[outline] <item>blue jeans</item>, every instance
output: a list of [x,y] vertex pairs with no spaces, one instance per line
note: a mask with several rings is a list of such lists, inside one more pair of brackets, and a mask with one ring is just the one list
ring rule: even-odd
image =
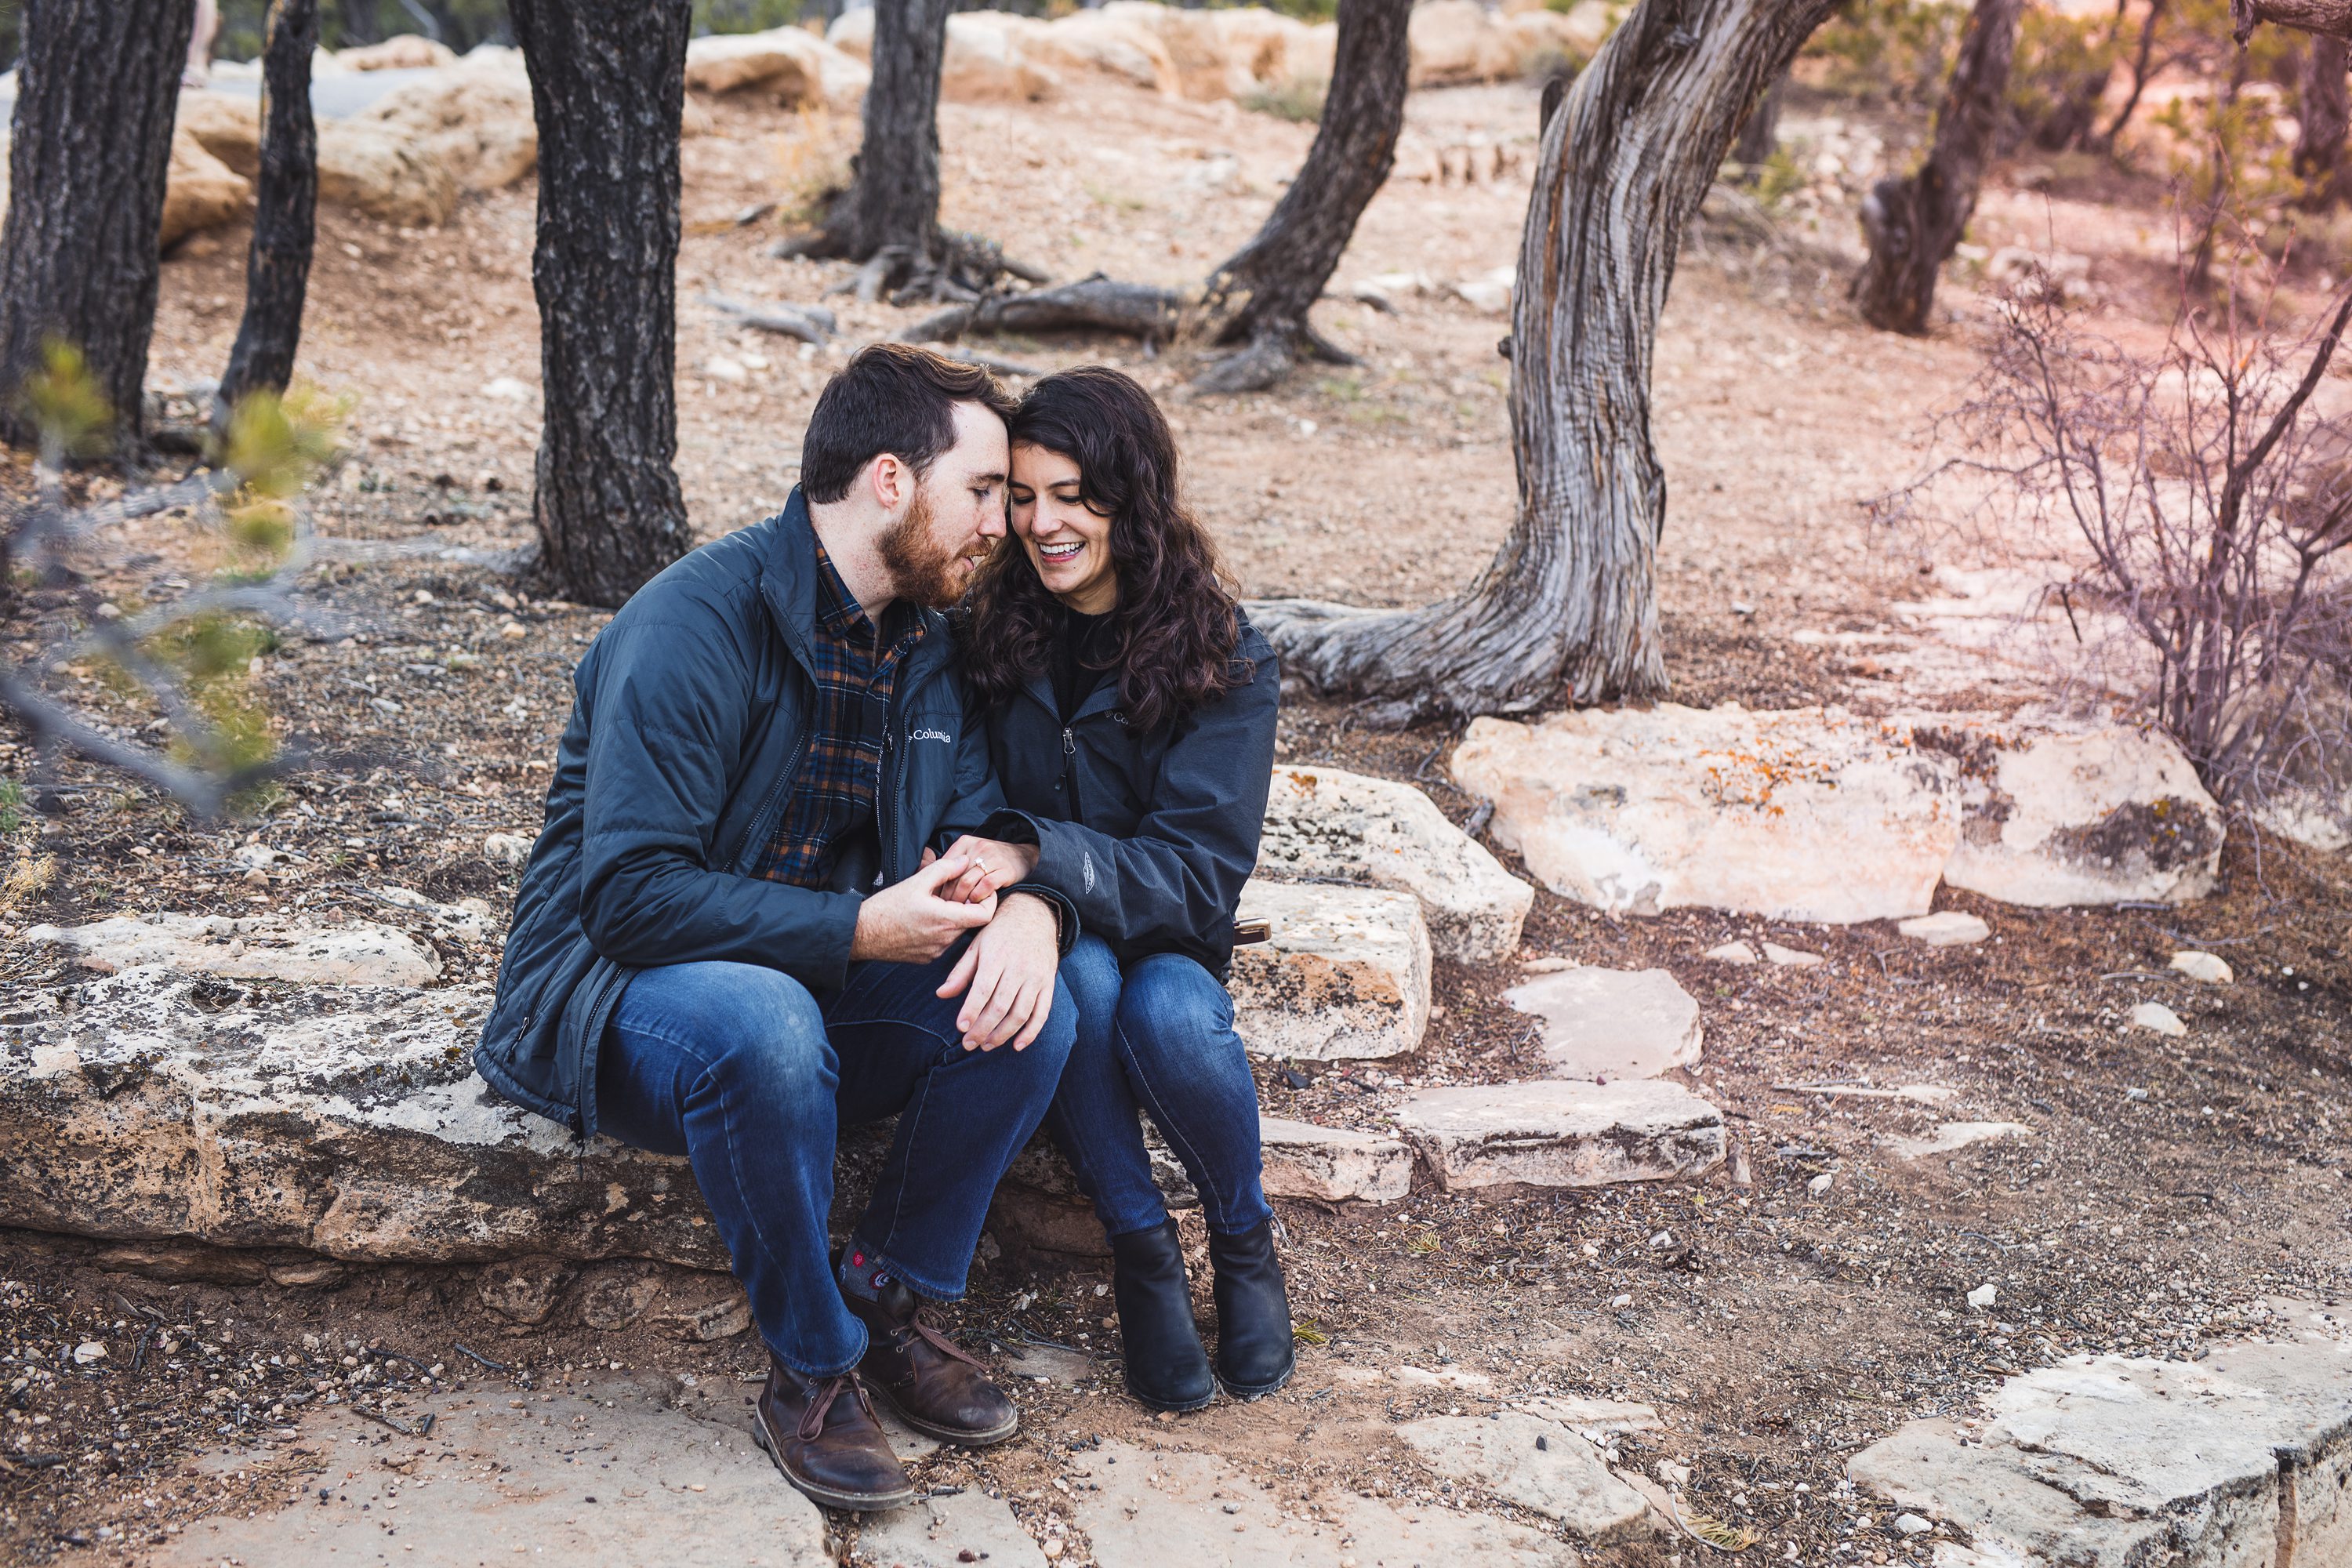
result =
[[1158,1227],[1169,1215],[1154,1181],[1137,1115],[1145,1109],[1196,1185],[1210,1229],[1228,1236],[1251,1229],[1271,1216],[1263,1189],[1258,1100],[1243,1043],[1234,1029],[1232,999],[1199,962],[1175,953],[1152,954],[1122,968],[1108,946],[1097,937],[1081,936],[1061,963],[1061,980],[1076,1006],[1076,1037],[1045,1123],[1111,1237]]
[[688,1156],[765,1342],[789,1366],[807,1376],[827,1376],[856,1365],[866,1350],[866,1331],[841,1300],[828,1247],[837,1129],[898,1115],[895,1139],[852,1242],[928,1299],[960,1299],[990,1202],[1003,1173],[1039,1125],[1072,1045],[1075,1006],[1058,985],[1048,1022],[1026,1050],[965,1051],[954,1020],[962,999],[935,996],[963,945],[931,964],[852,963],[840,991],[817,994],[766,966],[715,961],[647,969],[631,979],[603,1038],[596,1079],[601,1129],[634,1146]]

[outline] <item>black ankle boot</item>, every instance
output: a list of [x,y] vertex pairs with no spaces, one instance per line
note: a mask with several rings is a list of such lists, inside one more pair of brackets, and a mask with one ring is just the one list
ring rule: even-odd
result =
[[1214,1396],[1215,1384],[1194,1323],[1177,1227],[1172,1218],[1157,1228],[1112,1237],[1115,1303],[1120,1322],[1127,1388],[1136,1399],[1155,1411],[1188,1412],[1206,1406]]
[[1292,1327],[1282,1268],[1275,1251],[1271,1219],[1247,1231],[1231,1236],[1210,1233],[1209,1250],[1214,1270],[1213,1291],[1219,1327],[1216,1368],[1218,1378],[1229,1394],[1247,1401],[1276,1392],[1289,1381],[1295,1369]]

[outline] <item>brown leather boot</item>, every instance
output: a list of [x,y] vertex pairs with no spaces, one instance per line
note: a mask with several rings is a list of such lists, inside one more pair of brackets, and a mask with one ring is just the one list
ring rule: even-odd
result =
[[804,1378],[772,1354],[769,1378],[755,1405],[754,1436],[792,1486],[822,1505],[855,1511],[880,1511],[912,1502],[917,1493],[889,1446],[856,1371],[824,1378]]
[[1011,1438],[1019,1428],[1018,1412],[1007,1397],[988,1381],[979,1363],[959,1348],[924,1317],[921,1301],[901,1282],[892,1278],[880,1286],[877,1300],[869,1301],[845,1289],[843,1296],[850,1310],[869,1329],[869,1347],[858,1368],[865,1382],[911,1429],[965,1447],[987,1446]]

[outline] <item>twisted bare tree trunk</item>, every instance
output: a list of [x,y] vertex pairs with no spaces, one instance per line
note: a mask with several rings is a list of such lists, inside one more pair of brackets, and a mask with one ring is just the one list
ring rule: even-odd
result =
[[690,0],[509,0],[510,16],[530,72],[540,144],[537,241],[532,272],[541,326],[543,419],[533,501],[545,574],[568,599],[615,605],[694,543],[676,472],[675,278],[680,235],[680,132]]
[[930,257],[938,248],[940,182],[937,111],[950,0],[877,0],[871,58],[872,79],[863,106],[863,141],[856,159],[854,182],[827,216],[822,254],[864,261],[887,247],[904,247],[917,257]]
[[17,392],[54,340],[78,348],[113,413],[118,445],[136,439],[142,428],[143,383],[159,288],[158,244],[179,82],[193,27],[194,0],[29,0],[23,16],[23,47],[12,125],[9,208],[0,230],[0,438],[28,446],[37,436],[19,409]]
[[1517,515],[1505,545],[1475,582],[1455,597],[1413,612],[1374,612],[1309,601],[1260,603],[1251,614],[1284,652],[1286,668],[1321,688],[1380,699],[1379,718],[1393,722],[1432,711],[1463,714],[1526,710],[1565,695],[1578,702],[1655,693],[1666,686],[1654,592],[1654,552],[1664,517],[1665,481],[1650,437],[1649,399],[1656,321],[1674,272],[1679,238],[1715,177],[1742,118],[1838,0],[1641,0],[1549,121],[1525,227],[1513,307],[1511,410],[1518,478]]
[[217,421],[223,424],[240,398],[257,388],[282,393],[290,379],[300,336],[314,238],[318,174],[316,130],[310,100],[311,64],[319,36],[318,0],[273,0],[268,14],[263,68],[262,131],[254,224],[249,250],[245,310],[217,397]]
[[2317,35],[2311,39],[2303,58],[2297,118],[2298,136],[2293,157],[2293,172],[2306,183],[2301,204],[2308,210],[2324,211],[2344,199],[2343,163],[2347,128],[2352,121],[2352,97],[2347,90],[2347,45],[2344,39]]
[[1193,384],[1214,393],[1258,390],[1280,381],[1301,352],[1328,363],[1354,363],[1354,359],[1312,331],[1307,314],[1341,259],[1357,223],[1389,175],[1402,123],[1410,66],[1407,29],[1412,0],[1347,0],[1339,10],[1334,70],[1317,135],[1298,174],[1255,237],[1212,274],[1202,298],[1215,343],[1246,345],[1207,367]]
[[1939,269],[1963,237],[2002,116],[2021,0],[1976,0],[1944,100],[1938,108],[1931,153],[1914,175],[1879,180],[1863,204],[1861,216],[1871,256],[1853,282],[1853,295],[1864,319],[1880,329],[1918,335],[1927,329]]

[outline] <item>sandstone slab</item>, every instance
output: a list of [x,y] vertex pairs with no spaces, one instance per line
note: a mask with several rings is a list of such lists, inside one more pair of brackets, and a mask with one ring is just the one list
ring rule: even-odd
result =
[[71,950],[85,967],[116,972],[143,965],[163,965],[180,972],[241,980],[272,980],[332,985],[423,986],[438,977],[442,967],[436,952],[396,929],[365,922],[332,926],[299,925],[278,917],[239,917],[163,913],[119,917],[75,927],[36,925],[24,933],[26,942],[53,943]]
[[1234,1003],[1235,1026],[1252,1053],[1265,1058],[1307,1059],[1374,1058],[1407,1054],[1418,1047],[1427,1025],[1431,1003],[1432,957],[1429,935],[1417,900],[1409,893],[1321,884],[1281,884],[1253,879],[1244,889],[1238,916],[1270,921],[1272,940],[1236,949],[1228,987]]
[[1276,879],[1332,879],[1409,891],[1420,901],[1435,956],[1473,963],[1501,961],[1517,949],[1534,890],[1503,868],[1491,853],[1451,823],[1423,792],[1411,784],[1322,767],[1282,766],[1274,771],[1256,870],[1259,876]]
[[1486,1568],[1575,1568],[1580,1557],[1570,1546],[1538,1531],[1494,1516],[1366,1499],[1350,1492],[1327,1493],[1316,1500],[1318,1518],[1285,1517],[1286,1502],[1232,1463],[1204,1453],[1158,1452],[1123,1442],[1107,1441],[1084,1458],[1091,1488],[1074,1494],[1071,1512],[1091,1541],[1098,1568],[1170,1568],[1173,1564],[1219,1564],[1223,1568],[1423,1568],[1459,1564]]
[[[474,1568],[484,1561],[556,1562],[590,1568],[730,1568],[755,1560],[772,1568],[833,1568],[823,1511],[786,1486],[751,1439],[732,1384],[688,1390],[668,1377],[646,1377],[511,1405],[503,1394],[444,1393],[416,1401],[407,1414],[435,1415],[430,1441],[399,1436],[340,1407],[304,1419],[302,1440],[326,1455],[326,1500],[307,1484],[293,1505],[250,1519],[222,1514],[198,1521],[145,1561],[157,1568],[210,1568],[233,1560],[252,1568],[317,1568],[318,1563],[394,1561],[411,1568]],[[243,1456],[223,1455],[215,1464],[246,1465]]]
[[1397,1435],[1427,1468],[1452,1479],[1467,1482],[1559,1522],[1569,1534],[1582,1542],[1601,1542],[1639,1531],[1649,1509],[1644,1498],[1613,1475],[1592,1444],[1559,1425],[1526,1413],[1504,1412],[1493,1416],[1436,1416],[1398,1426]]
[[1549,1077],[1584,1079],[1647,1079],[1700,1060],[1703,1038],[1698,1005],[1664,969],[1631,972],[1587,966],[1538,975],[1504,994],[1512,1007],[1537,1016]]
[[13,997],[0,1033],[0,1223],[136,1242],[187,1237],[234,1247],[299,1247],[350,1260],[486,1261],[530,1255],[576,1259],[633,1255],[709,1269],[727,1266],[685,1162],[599,1140],[579,1147],[561,1127],[503,1101],[471,1070],[471,1051],[490,996],[484,988],[318,987],[226,980],[139,966],[108,977]]
[[1917,716],[1913,729],[1918,743],[1953,757],[1962,769],[1962,832],[1943,874],[1948,882],[2012,904],[2044,907],[2154,900],[2178,902],[2202,897],[2214,888],[2226,829],[2221,811],[2177,746],[2156,731],[2113,723],[2076,728],[1964,716]]
[[168,249],[187,235],[232,222],[245,216],[252,207],[253,191],[248,180],[215,157],[193,136],[176,128],[171,144],[166,174],[166,187],[158,236],[158,248]]
[[1335,1202],[1349,1198],[1387,1203],[1408,1195],[1414,1161],[1411,1149],[1396,1139],[1345,1129],[1328,1128],[1274,1117],[1260,1118],[1265,1190],[1272,1196],[1308,1197]]
[[1557,894],[1606,909],[1645,914],[1674,907],[1706,907],[1794,921],[1841,923],[1925,914],[1959,836],[1957,770],[1949,759],[1915,745],[1909,725],[1816,708],[1764,713],[1662,704],[1650,710],[1569,711],[1529,725],[1486,718],[1473,721],[1451,763],[1457,783],[1495,805],[1491,832]]
[[2081,1568],[2232,1568],[2352,1560],[2352,1346],[2312,1333],[2287,1342],[2218,1346],[2199,1363],[2079,1356],[2010,1380],[1987,1400],[1990,1422],[1970,1434],[1946,1421],[1916,1422],[1856,1455],[1848,1468],[1855,1482],[1932,1520],[1946,1520],[1966,1531],[1982,1562],[2062,1562]]
[[858,1537],[858,1560],[884,1568],[956,1568],[984,1561],[997,1568],[1045,1568],[1047,1561],[1038,1545],[1003,1500],[968,1489],[951,1495],[926,1497],[908,1507],[863,1518]]
[[1447,1190],[1522,1186],[1570,1187],[1683,1178],[1711,1168],[1725,1157],[1726,1133],[1720,1110],[1676,1084],[1660,1080],[1627,1080],[1599,1085],[1565,1080],[1541,1080],[1521,1084],[1436,1089],[1421,1091],[1398,1110],[1395,1119],[1400,1131],[1419,1146]]
[[[437,163],[462,191],[500,190],[531,173],[537,163],[538,132],[528,76],[520,60],[495,55],[464,61],[398,86],[350,117],[354,128],[378,128],[400,137],[423,158]],[[322,128],[322,163],[327,154]]]
[[[950,15],[940,69],[940,96],[947,100],[964,102],[1018,102],[1040,100],[1056,96],[1062,87],[1057,74],[1040,59],[1032,58],[1021,45],[1027,30],[1017,25],[1027,18],[1009,18],[996,12],[962,12]],[[875,16],[869,7],[845,12],[828,26],[824,42],[861,62],[871,65]]]

